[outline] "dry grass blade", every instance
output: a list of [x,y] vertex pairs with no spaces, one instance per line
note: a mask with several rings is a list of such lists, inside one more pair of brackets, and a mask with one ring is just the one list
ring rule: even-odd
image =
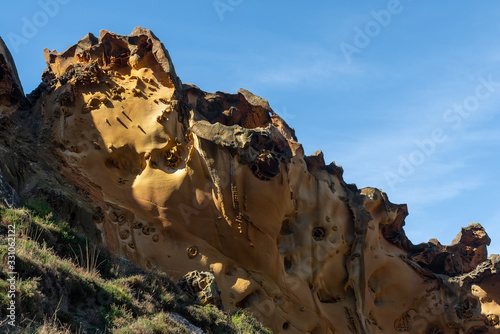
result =
[[88,273],[93,274],[97,274],[99,266],[105,261],[98,262],[100,254],[100,250],[94,246],[90,248],[89,247],[88,241],[86,241],[85,252],[83,251],[82,247],[78,244],[79,250],[79,257],[71,246],[70,247],[75,257],[75,260],[78,266],[84,268]]

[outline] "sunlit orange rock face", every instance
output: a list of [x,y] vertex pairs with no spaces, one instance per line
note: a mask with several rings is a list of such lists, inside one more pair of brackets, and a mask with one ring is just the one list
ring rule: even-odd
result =
[[267,101],[243,89],[236,94],[204,92],[193,85],[182,84],[163,45],[148,29],[136,28],[128,37],[102,30],[99,39],[90,34],[64,52],[45,51],[47,68],[43,75],[44,86],[35,106],[42,115],[43,125],[55,144],[64,164],[61,170],[69,182],[82,188],[100,215],[96,222],[103,243],[113,252],[127,258],[145,268],[164,271],[176,279],[193,270],[211,271],[215,275],[225,309],[247,308],[275,333],[499,333],[500,299],[499,257],[487,257],[486,247],[490,241],[481,225],[473,224],[463,230],[453,246],[443,246],[436,241],[413,246],[402,231],[408,208],[390,203],[386,194],[375,188],[360,189],[343,181],[341,167],[325,163],[321,151],[306,157],[292,130],[270,107]]

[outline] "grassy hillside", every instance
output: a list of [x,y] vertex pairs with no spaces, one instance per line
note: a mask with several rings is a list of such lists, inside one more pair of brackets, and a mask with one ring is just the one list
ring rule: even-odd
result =
[[[25,203],[25,208],[15,209],[0,207],[0,313],[1,317],[0,332],[20,333],[187,333],[196,329],[189,326],[194,325],[206,333],[271,333],[243,311],[231,314],[223,312],[211,305],[199,306],[185,294],[163,273],[144,271],[124,259],[118,258],[97,246],[66,223],[53,216],[50,208],[43,200],[33,200]],[[16,316],[16,327],[10,326],[6,317],[9,311],[10,268],[9,243],[9,234],[15,235],[15,269],[18,278],[15,284]]]

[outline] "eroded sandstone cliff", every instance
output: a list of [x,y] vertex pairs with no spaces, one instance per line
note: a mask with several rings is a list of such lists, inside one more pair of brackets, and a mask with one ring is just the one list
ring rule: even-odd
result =
[[[472,224],[462,230],[450,247],[433,240],[426,244],[413,245],[402,230],[408,207],[391,203],[386,194],[375,188],[360,189],[343,181],[341,166],[325,163],[321,152],[306,156],[292,129],[272,110],[267,101],[243,89],[234,94],[204,92],[194,85],[182,84],[162,43],[148,29],[136,28],[128,37],[102,30],[98,38],[90,34],[64,52],[44,50],[47,65],[41,86],[26,99],[4,45],[0,43],[0,97],[4,114],[21,122],[29,115],[33,135],[42,147],[41,160],[53,157],[49,174],[54,173],[63,193],[79,206],[96,227],[96,236],[114,252],[146,268],[163,271],[178,279],[191,270],[210,271],[216,276],[224,309],[247,308],[276,333],[500,333],[500,257],[487,255],[488,236],[480,224]],[[24,182],[14,187],[21,193],[34,193],[33,182]],[[0,168],[5,173],[16,169],[4,163]]]

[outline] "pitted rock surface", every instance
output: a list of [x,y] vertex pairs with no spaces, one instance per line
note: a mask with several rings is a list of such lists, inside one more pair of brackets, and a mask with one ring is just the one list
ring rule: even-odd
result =
[[[245,307],[276,333],[500,333],[500,280],[497,257],[487,258],[488,235],[478,223],[464,228],[451,246],[444,246],[435,240],[419,245],[411,244],[403,230],[409,208],[389,202],[388,195],[376,188],[359,189],[343,180],[343,169],[334,163],[326,165],[321,150],[307,157],[292,128],[272,110],[269,102],[243,89],[234,94],[220,92],[208,93],[191,84],[181,84],[167,50],[151,31],[137,27],[128,37],[102,30],[99,37],[89,34],[64,52],[44,50],[47,64],[40,87],[29,96],[30,128],[39,145],[40,158],[51,157],[47,180],[44,189],[53,189],[57,181],[63,191],[55,197],[62,203],[68,198],[91,211],[96,236],[113,252],[147,269],[163,271],[178,280],[194,270],[203,274],[192,274],[200,292],[210,272],[217,283],[223,308],[230,311]],[[17,105],[16,80],[11,71],[7,84],[0,84],[14,92],[0,100],[11,114]],[[26,175],[27,181],[18,185],[21,194],[34,185]]]

